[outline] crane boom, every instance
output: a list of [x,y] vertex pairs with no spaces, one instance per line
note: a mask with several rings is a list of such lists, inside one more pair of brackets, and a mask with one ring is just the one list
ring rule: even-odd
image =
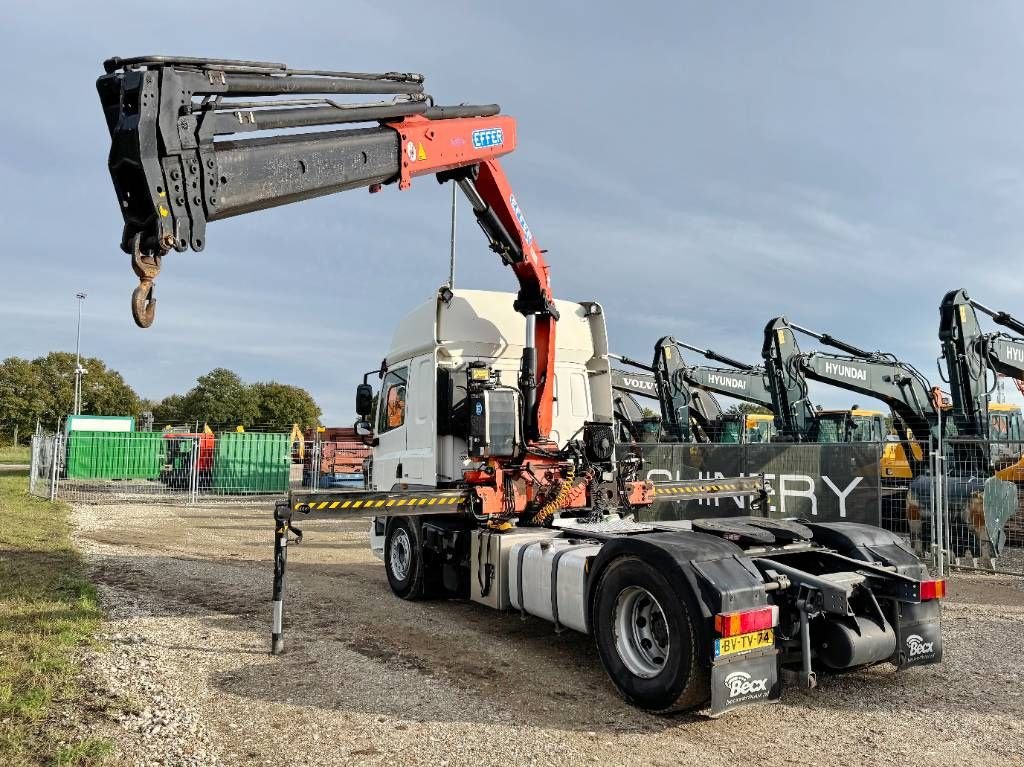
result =
[[[279,63],[154,56],[107,60],[97,86],[111,136],[109,168],[124,220],[121,248],[130,255],[140,283],[133,295],[133,317],[141,327],[149,327],[154,317],[153,283],[166,252],[205,249],[209,222],[352,189],[367,188],[372,193],[393,182],[405,190],[417,176],[435,175],[439,182],[453,181],[464,191],[491,246],[520,282],[515,308],[527,318],[527,335],[520,376],[528,440],[546,440],[552,425],[556,309],[551,292],[548,266],[497,159],[516,149],[516,123],[496,105],[435,106],[424,90],[422,75],[402,73],[359,73],[291,69]],[[340,102],[336,96],[389,96],[373,102]],[[328,126],[340,129],[265,135],[269,132]],[[261,136],[234,138],[257,130]]]

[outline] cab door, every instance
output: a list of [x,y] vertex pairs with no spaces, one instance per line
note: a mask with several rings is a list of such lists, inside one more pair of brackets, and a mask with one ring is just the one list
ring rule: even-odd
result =
[[389,490],[403,481],[404,462],[407,446],[406,412],[409,393],[409,366],[404,364],[388,371],[384,378],[378,399],[375,434],[377,441],[373,451],[372,478],[373,487],[378,490]]
[[435,450],[436,446],[436,396],[437,392],[435,355],[431,353],[415,357],[409,364],[410,377],[408,389],[408,407],[405,424],[406,438],[405,457],[402,463],[402,481],[412,485],[435,486],[436,480]]

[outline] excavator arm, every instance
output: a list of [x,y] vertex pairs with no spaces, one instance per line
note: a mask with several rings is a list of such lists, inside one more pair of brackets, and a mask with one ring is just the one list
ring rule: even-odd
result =
[[772,319],[765,327],[762,351],[769,388],[773,401],[771,408],[775,416],[775,423],[779,439],[790,441],[812,441],[812,433],[816,424],[816,414],[813,404],[809,401],[806,380],[801,370],[800,361],[803,357],[794,332],[783,317]]
[[516,123],[496,105],[435,106],[418,74],[296,70],[271,62],[150,56],[106,61],[97,87],[111,137],[109,168],[124,221],[121,245],[141,282],[132,297],[133,315],[138,326],[148,327],[154,318],[153,282],[168,251],[204,250],[210,222],[351,189],[377,191],[389,183],[406,190],[415,178],[428,174],[460,185],[492,247],[520,282],[515,308],[527,317],[527,335],[520,379],[524,397],[528,440],[544,442],[551,429],[556,310],[551,292],[548,266],[497,159],[516,147]]

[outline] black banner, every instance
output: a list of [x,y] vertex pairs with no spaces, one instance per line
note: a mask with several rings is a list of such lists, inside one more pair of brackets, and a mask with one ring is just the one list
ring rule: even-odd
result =
[[[881,498],[879,465],[882,445],[871,443],[834,444],[774,444],[642,444],[638,446],[644,458],[644,475],[650,480],[705,479],[765,474],[772,488],[770,514],[776,517],[800,517],[817,521],[849,521],[877,525],[881,523]],[[748,499],[739,498],[707,501],[689,500],[657,502],[648,513],[652,519],[669,520],[746,515]]]

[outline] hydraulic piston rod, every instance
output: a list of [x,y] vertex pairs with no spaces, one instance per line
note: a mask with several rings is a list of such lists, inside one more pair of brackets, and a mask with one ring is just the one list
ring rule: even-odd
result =
[[1018,320],[1008,313],[1003,311],[994,310],[971,298],[970,302],[973,307],[991,317],[995,323],[1005,327],[1020,335],[1024,335],[1024,323]]
[[693,351],[702,355],[706,358],[725,365],[742,370],[753,370],[757,366],[735,360],[726,356],[709,349],[704,349],[678,340],[673,338],[672,342],[683,348]]
[[793,329],[814,338],[824,344],[841,350],[853,356],[865,359],[869,359],[876,356],[875,353],[860,349],[860,348],[836,338],[828,334],[819,333],[789,321],[789,326]]

